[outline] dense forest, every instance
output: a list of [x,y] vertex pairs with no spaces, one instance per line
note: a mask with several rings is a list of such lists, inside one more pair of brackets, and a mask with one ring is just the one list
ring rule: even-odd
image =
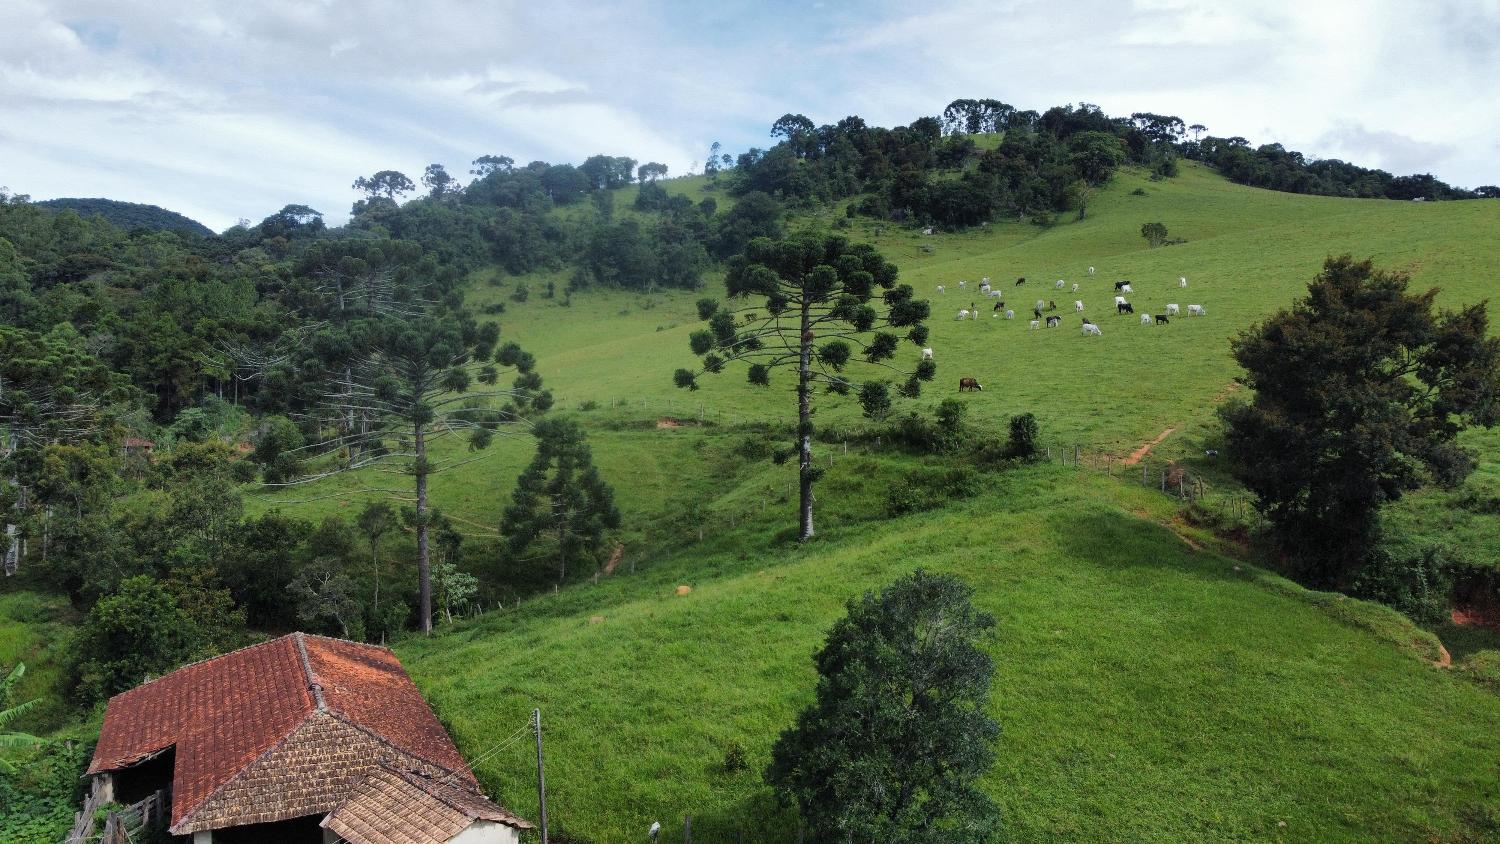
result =
[[[1094,192],[1125,165],[1171,179],[1183,158],[1206,162],[1240,183],[1305,193],[1432,200],[1498,196],[1494,187],[1463,191],[1426,176],[1400,176],[1209,135],[1175,117],[1147,114],[1115,118],[1088,104],[1027,112],[993,100],[958,100],[937,116],[888,129],[851,117],[824,127],[793,113],[774,121],[775,145],[731,156],[715,145],[702,169],[727,206],[668,192],[666,165],[600,154],[574,166],[483,154],[471,163],[466,180],[433,163],[416,180],[392,170],[359,177],[348,224],[329,228],[318,210],[291,204],[260,221],[212,235],[171,211],[100,200],[34,202],[0,192],[0,476],[0,512],[8,513],[7,565],[32,586],[65,594],[88,616],[72,680],[79,704],[89,704],[184,659],[232,646],[253,631],[308,629],[375,641],[412,627],[453,600],[499,600],[553,583],[554,561],[518,558],[499,540],[480,550],[425,502],[424,477],[442,469],[423,452],[437,395],[462,394],[442,415],[442,431],[462,433],[477,450],[506,424],[535,422],[552,403],[530,355],[462,303],[469,272],[493,265],[510,274],[566,269],[568,285],[545,293],[564,302],[593,286],[693,289],[757,238],[780,236],[790,208],[843,201],[846,214],[897,223],[962,227],[1009,219],[1051,226],[1065,213],[1085,217]],[[351,518],[312,523],[278,513],[246,517],[238,491],[246,483],[284,484],[389,459],[418,467],[418,507],[373,506]],[[421,595],[393,576],[396,560],[429,553]],[[637,184],[630,214],[617,210],[618,188]]]
[[138,228],[160,231],[175,231],[186,235],[211,236],[215,233],[205,225],[176,212],[153,205],[100,198],[59,198],[36,202],[38,206],[58,211],[71,210],[84,217],[100,216],[114,225],[127,231]]

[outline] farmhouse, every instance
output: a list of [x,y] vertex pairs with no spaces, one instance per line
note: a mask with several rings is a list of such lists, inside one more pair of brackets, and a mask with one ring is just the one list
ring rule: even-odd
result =
[[99,799],[129,804],[153,798],[170,804],[169,831],[198,843],[252,841],[408,844],[513,844],[530,824],[483,797],[467,765],[394,654],[383,648],[298,632],[183,668],[110,699],[89,773]]

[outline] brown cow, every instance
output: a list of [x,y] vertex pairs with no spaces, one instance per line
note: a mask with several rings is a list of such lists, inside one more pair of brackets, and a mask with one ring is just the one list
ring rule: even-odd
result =
[[967,390],[974,391],[982,391],[982,387],[976,379],[971,377],[964,377],[960,379],[959,387],[960,392]]

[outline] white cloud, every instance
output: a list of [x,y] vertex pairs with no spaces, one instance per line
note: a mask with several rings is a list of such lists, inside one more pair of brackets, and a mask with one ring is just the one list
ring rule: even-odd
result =
[[734,150],[769,143],[768,124],[787,110],[827,123],[856,112],[876,124],[906,123],[961,96],[992,96],[1029,109],[1087,100],[1113,113],[1171,112],[1210,129],[1398,171],[1423,170],[1462,185],[1499,182],[1493,138],[1500,134],[1500,114],[1484,107],[1500,74],[1500,0],[1414,4],[1393,0],[1266,0],[1228,4],[1206,0],[1005,0],[863,5],[730,2],[665,7],[651,2],[530,4],[509,0],[434,0],[416,6],[400,0],[276,0],[252,3],[200,0],[5,0],[0,15],[0,182],[38,197],[100,194],[170,206],[222,228],[241,216],[257,219],[292,201],[311,204],[337,219],[347,210],[354,176],[389,167],[414,175],[435,160],[462,174],[479,154],[575,161],[598,152],[666,162],[679,173],[698,161],[714,138]]

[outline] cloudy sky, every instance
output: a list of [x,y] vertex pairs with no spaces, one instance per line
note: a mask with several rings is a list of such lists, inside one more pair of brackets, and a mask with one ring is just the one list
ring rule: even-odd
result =
[[1117,115],[1142,110],[1175,114],[1211,130],[1403,173],[1427,172],[1464,187],[1500,182],[1500,0],[932,0],[925,2],[514,2],[507,0],[0,0],[0,184],[35,197],[98,196],[163,205],[221,229],[241,218],[258,220],[288,203],[310,204],[337,221],[347,216],[353,178],[389,167],[416,177],[427,163],[441,162],[458,175],[481,153],[572,163],[599,152],[667,162],[675,174],[689,171],[716,139],[733,151],[768,144],[768,125],[784,112],[802,112],[821,124],[855,113],[878,125],[905,124],[959,97],[993,97],[1027,109],[1090,101]]

